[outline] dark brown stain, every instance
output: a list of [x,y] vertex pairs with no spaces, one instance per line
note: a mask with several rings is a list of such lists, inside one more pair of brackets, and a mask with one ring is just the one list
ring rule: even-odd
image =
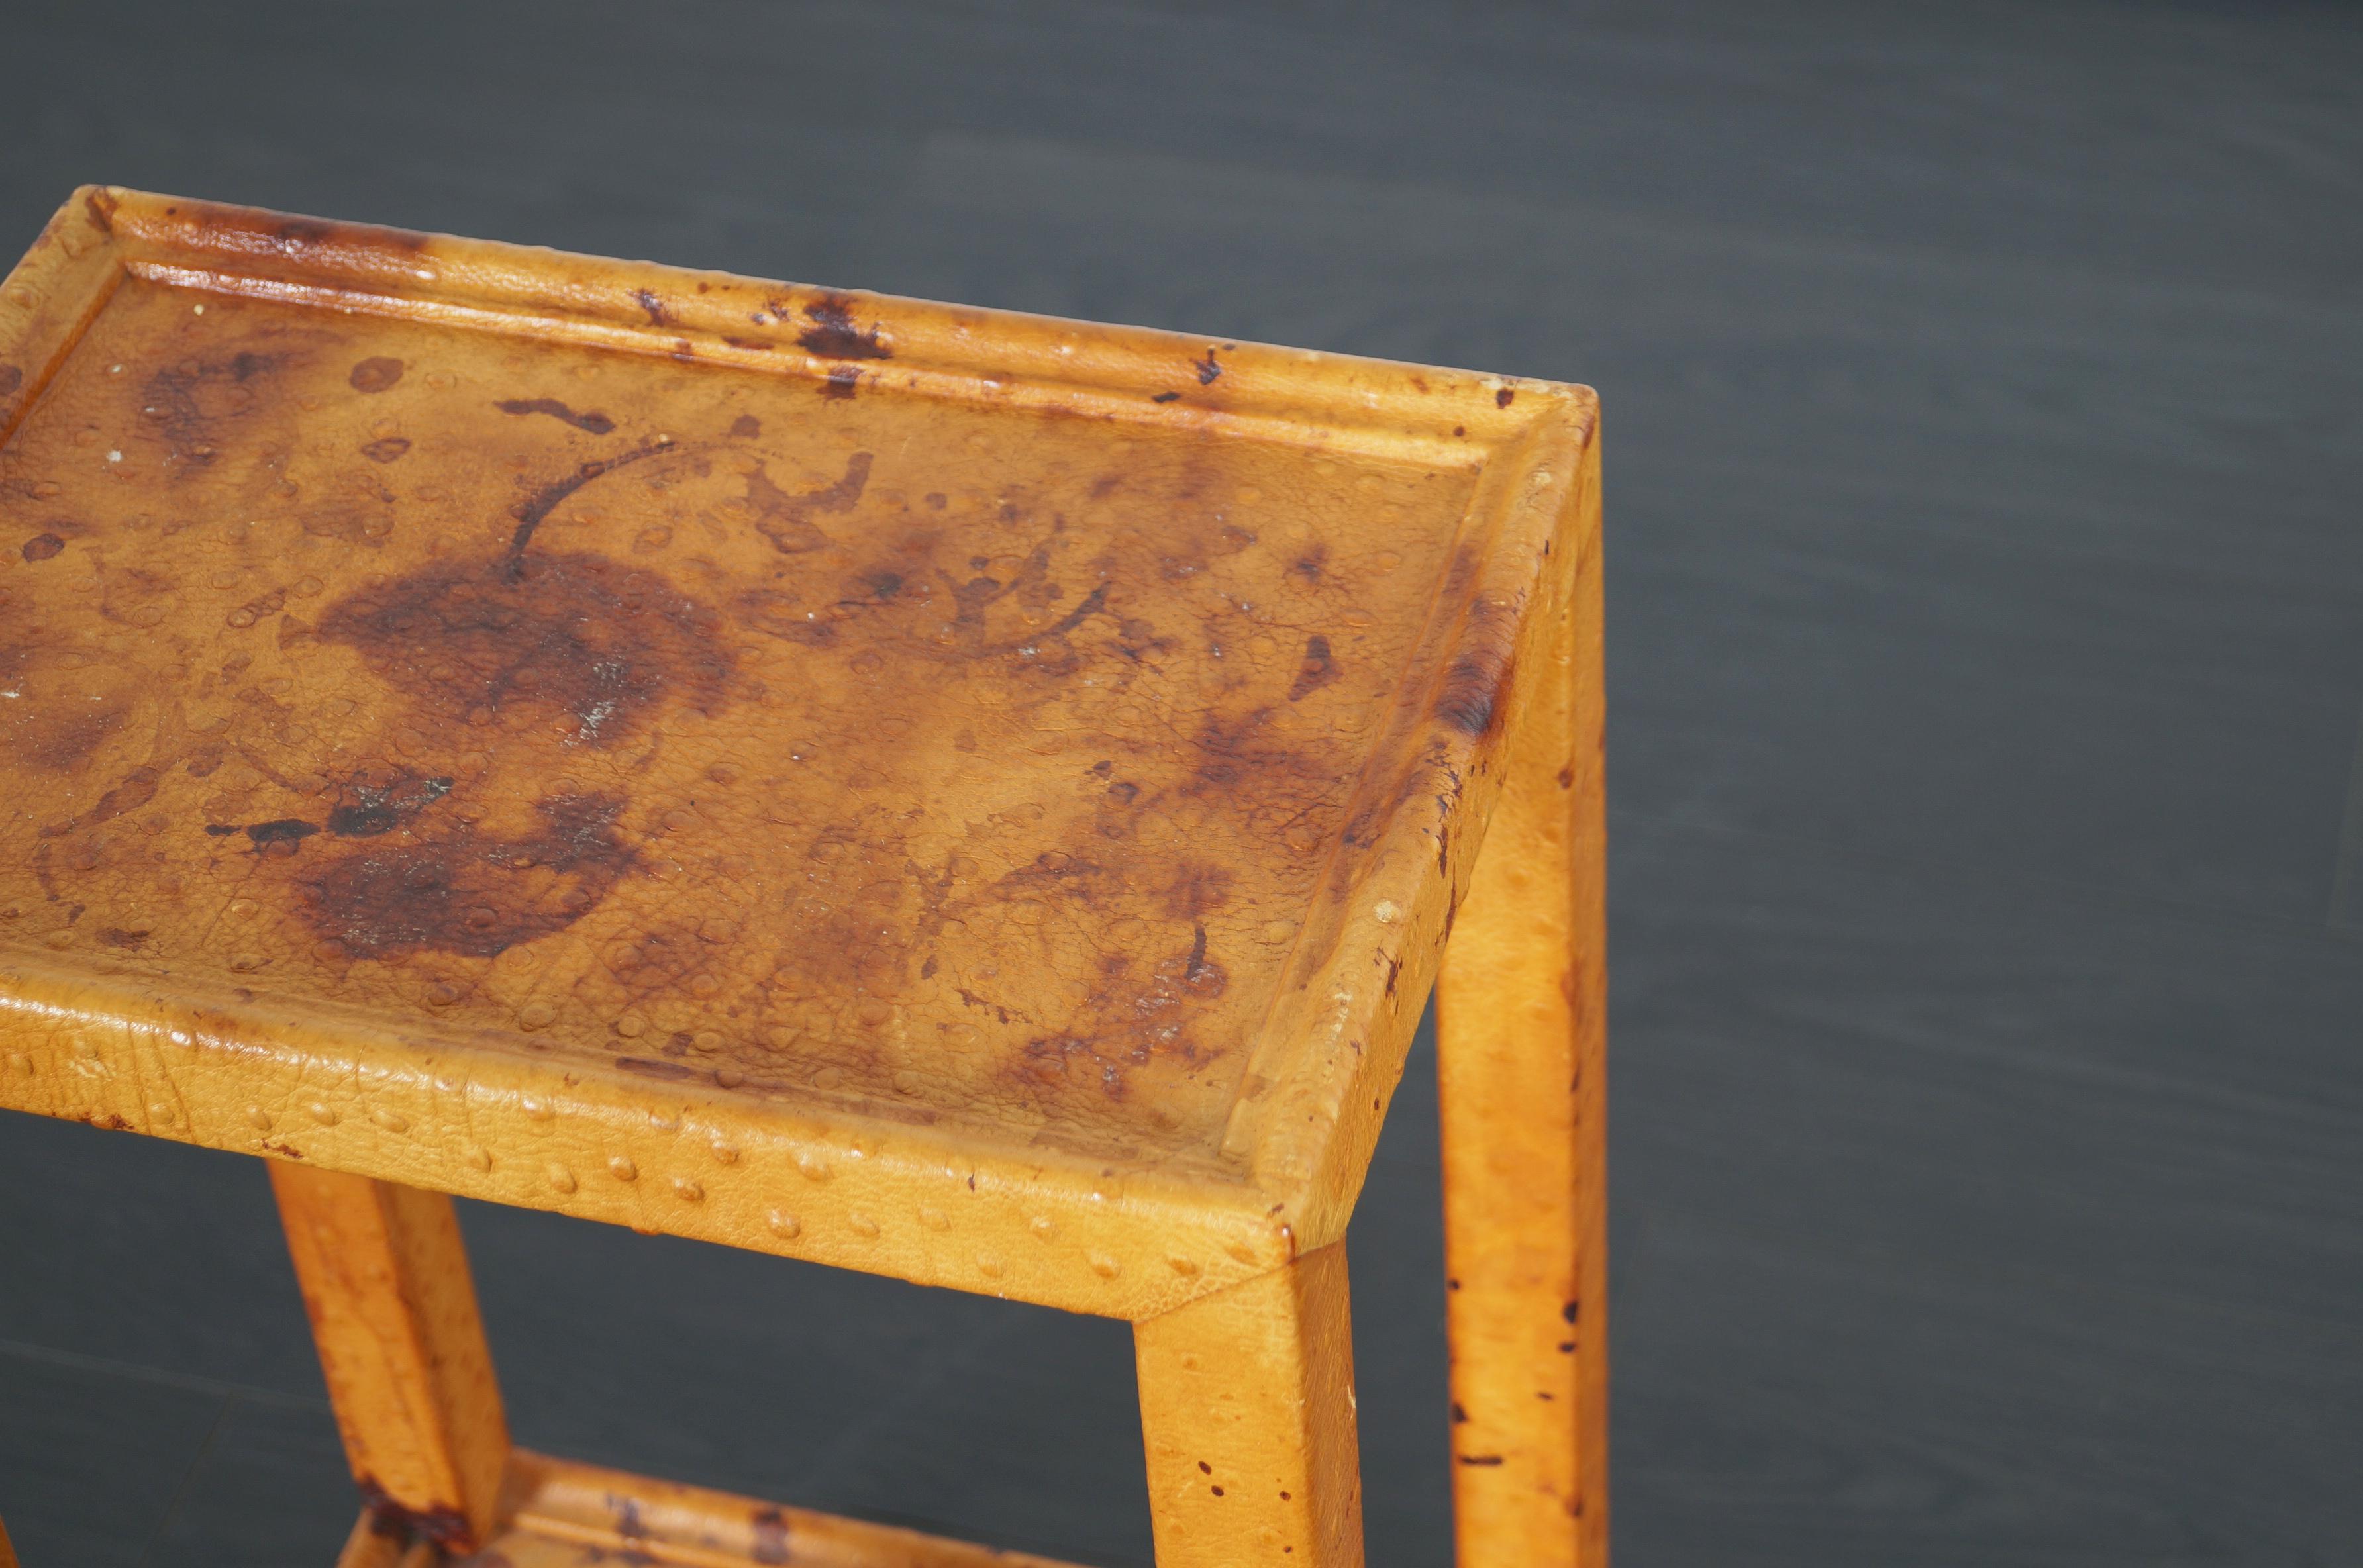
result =
[[1458,1463],[1465,1466],[1479,1467],[1492,1467],[1503,1465],[1504,1462],[1503,1456],[1496,1454],[1490,1455],[1458,1455]]
[[751,439],[761,436],[760,421],[751,414],[740,414],[733,422],[727,434],[730,437],[736,439]]
[[611,1505],[617,1516],[616,1533],[627,1540],[641,1540],[649,1538],[649,1532],[642,1518],[638,1500],[627,1496],[611,1499]]
[[1215,352],[1211,348],[1203,359],[1192,360],[1192,365],[1201,385],[1209,385],[1222,374],[1223,369],[1216,360]]
[[866,332],[858,330],[852,314],[853,302],[844,295],[826,295],[804,305],[802,313],[811,326],[796,338],[802,347],[820,357],[843,359],[883,359],[892,358],[892,349],[879,340],[879,327],[874,321]]
[[357,1481],[375,1534],[400,1540],[422,1540],[454,1556],[464,1555],[474,1543],[472,1530],[464,1516],[454,1507],[444,1505],[427,1509],[413,1508],[394,1500],[374,1476],[363,1475]]
[[[250,824],[207,823],[204,831],[210,837],[232,836],[243,833],[259,849],[275,845],[293,845],[324,831],[337,837],[378,837],[408,822],[413,816],[449,793],[454,781],[449,778],[420,778],[402,774],[381,785],[361,777],[339,787],[339,801],[322,824],[291,818]],[[152,782],[146,792],[153,795]]]
[[405,371],[405,363],[399,359],[388,357],[371,357],[359,361],[349,374],[349,384],[355,390],[365,394],[376,394],[388,391],[400,382]]
[[94,190],[86,194],[83,208],[95,226],[107,235],[113,235],[112,219],[118,204],[116,199],[112,193],[103,190]]
[[1300,668],[1289,692],[1290,701],[1296,701],[1339,679],[1340,674],[1326,636],[1316,634],[1308,637]]
[[765,1507],[755,1510],[750,1518],[753,1534],[750,1554],[755,1562],[765,1564],[786,1564],[792,1561],[788,1525],[781,1510],[775,1507]]
[[635,299],[647,315],[651,326],[662,327],[672,324],[673,319],[664,303],[651,289],[641,288],[635,291]]
[[1097,586],[1059,620],[1039,635],[1038,640],[1062,636],[1077,628],[1085,621],[1104,609],[1109,591],[1109,585],[1104,583]]
[[485,958],[565,928],[596,905],[636,862],[635,851],[615,831],[626,802],[614,796],[587,792],[543,798],[535,803],[540,831],[515,839],[482,833],[465,823],[442,840],[371,845],[343,855],[301,880],[302,913],[318,936],[340,943],[348,955],[367,959],[428,950]]
[[23,373],[19,368],[12,363],[0,362],[0,398],[6,398],[15,393],[23,382]]
[[627,733],[660,697],[671,693],[704,708],[721,701],[736,659],[715,637],[719,617],[657,576],[588,552],[544,553],[491,569],[482,562],[434,562],[393,581],[361,588],[332,606],[318,624],[321,638],[353,647],[370,669],[425,717],[445,724],[521,728],[563,716],[573,723],[568,744],[601,747]]
[[1465,1424],[1470,1419],[1465,1409],[1459,1402],[1455,1401],[1450,1405],[1450,1419],[1453,1424]]
[[364,778],[352,780],[344,787],[345,799],[329,812],[325,824],[327,831],[339,837],[374,837],[392,831],[449,793],[454,782],[450,778],[415,778],[404,775],[383,784],[375,784]]
[[361,449],[365,456],[381,464],[389,464],[402,458],[410,449],[411,444],[406,438],[388,437],[368,442]]
[[521,571],[524,553],[538,525],[557,505],[592,481],[626,466],[674,450],[671,442],[661,439],[608,458],[584,462],[570,476],[549,484],[516,504],[510,512],[516,522],[503,574],[515,581]]
[[781,553],[793,554],[823,547],[832,542],[812,520],[815,513],[843,513],[857,505],[866,487],[873,461],[871,453],[859,450],[849,456],[845,472],[838,480],[816,490],[792,496],[777,488],[761,469],[748,476],[747,500],[756,517],[756,527]]
[[860,377],[860,371],[850,365],[833,368],[821,383],[820,392],[824,398],[833,400],[848,400],[855,395]]
[[1177,392],[1169,391],[1153,395],[1150,401],[1161,404],[1178,401],[1182,394]]
[[615,429],[615,422],[600,412],[575,412],[562,402],[552,398],[501,400],[494,405],[504,413],[515,415],[546,414],[570,425],[594,435],[607,435]]
[[1497,391],[1495,397],[1497,407],[1505,408],[1514,401],[1515,394],[1513,389],[1505,387]]
[[292,359],[288,352],[239,348],[211,357],[189,359],[156,371],[147,380],[142,415],[152,421],[181,459],[201,467],[211,462],[221,427],[248,414],[263,402],[258,384],[278,374]]
[[64,541],[58,534],[46,532],[26,539],[19,552],[27,562],[38,562],[53,558],[64,549]]

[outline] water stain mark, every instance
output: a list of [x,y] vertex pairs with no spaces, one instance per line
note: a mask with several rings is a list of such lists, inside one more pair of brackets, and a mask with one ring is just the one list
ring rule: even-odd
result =
[[756,528],[782,554],[794,554],[827,547],[832,541],[812,520],[815,514],[846,513],[858,504],[870,479],[873,459],[870,451],[856,451],[849,456],[844,474],[836,481],[813,491],[793,495],[780,490],[760,468],[748,476],[747,501],[756,518]]
[[355,391],[367,394],[377,394],[390,390],[403,380],[405,370],[405,361],[392,357],[372,357],[362,359],[353,367],[348,378],[349,383]]

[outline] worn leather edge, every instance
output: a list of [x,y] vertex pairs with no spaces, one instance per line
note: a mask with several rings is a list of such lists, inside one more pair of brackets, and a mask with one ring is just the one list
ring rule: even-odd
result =
[[0,286],[0,447],[7,443],[50,379],[125,276],[122,253],[79,192],[48,223]]
[[106,187],[87,187],[74,201],[105,217],[133,271],[189,286],[314,293],[314,303],[422,315],[463,312],[471,326],[595,338],[615,347],[822,377],[853,360],[865,375],[926,380],[926,390],[1024,403],[1031,392],[1061,407],[1102,392],[1104,415],[1364,450],[1414,461],[1469,467],[1527,422],[1514,398],[1555,384],[1277,346],[785,282],[495,242],[362,226]]
[[1151,1316],[1289,1261],[1295,1242],[1254,1189],[1209,1172],[1130,1168],[1052,1149],[992,1148],[964,1132],[731,1094],[716,1088],[601,1075],[501,1040],[404,1035],[369,1020],[256,998],[216,998],[56,964],[33,952],[0,950],[0,1107],[325,1168],[1093,1314],[1129,1319]]
[[1406,759],[1394,780],[1374,780],[1398,809],[1342,900],[1343,924],[1317,967],[1294,987],[1287,1021],[1274,1021],[1273,1037],[1296,1054],[1275,1050],[1262,1071],[1278,1087],[1253,1121],[1236,1120],[1226,1146],[1248,1149],[1252,1181],[1283,1198],[1274,1216],[1292,1223],[1301,1251],[1342,1239],[1484,836],[1510,743],[1525,724],[1529,688],[1519,670],[1541,668],[1551,626],[1547,558],[1559,548],[1592,551],[1598,540],[1579,536],[1598,424],[1597,402],[1586,389],[1574,389],[1489,469],[1470,507],[1472,530],[1492,526],[1472,589],[1448,624],[1448,654],[1419,661],[1432,675],[1401,706],[1421,730],[1415,744],[1381,753]]

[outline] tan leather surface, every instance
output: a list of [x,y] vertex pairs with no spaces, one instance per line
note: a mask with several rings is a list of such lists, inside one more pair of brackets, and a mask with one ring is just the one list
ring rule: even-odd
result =
[[1063,1306],[1148,1317],[1340,1235],[1486,811],[1544,554],[1569,504],[1594,405],[1583,390],[801,288],[92,190],[69,204],[0,293],[0,1104]]
[[[511,1030],[663,1083],[698,1076],[749,1093],[821,1093],[1126,1154],[1204,1143],[1220,1124],[1342,818],[1372,713],[1399,678],[1468,493],[1468,473],[1366,461],[1311,486],[1300,450],[1200,438],[764,376],[231,297],[204,301],[136,280],[120,288],[6,452],[13,551],[1,738],[22,791],[0,831],[10,935],[131,966],[365,1007],[425,1026]],[[1391,511],[1442,525],[1362,538],[1360,518]]]

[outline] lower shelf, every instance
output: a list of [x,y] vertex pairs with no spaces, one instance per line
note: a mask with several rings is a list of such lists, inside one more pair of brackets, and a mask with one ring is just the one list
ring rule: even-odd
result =
[[338,1568],[1054,1568],[1069,1564],[707,1490],[516,1451],[511,1455],[500,1524],[491,1540],[471,1557],[446,1559],[430,1545],[378,1533],[373,1517],[365,1511],[338,1562]]

